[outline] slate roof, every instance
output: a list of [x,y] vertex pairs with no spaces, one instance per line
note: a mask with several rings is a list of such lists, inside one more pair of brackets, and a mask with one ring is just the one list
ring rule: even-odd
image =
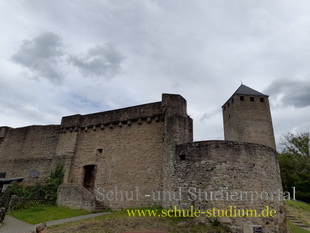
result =
[[240,86],[234,93],[225,103],[222,107],[223,108],[226,103],[235,95],[241,95],[252,96],[256,96],[269,97],[269,96],[259,92],[243,84],[240,85]]
[[240,86],[233,95],[237,94],[238,95],[244,95],[259,96],[264,96],[268,97],[268,95],[266,95],[255,90],[243,84],[240,85]]

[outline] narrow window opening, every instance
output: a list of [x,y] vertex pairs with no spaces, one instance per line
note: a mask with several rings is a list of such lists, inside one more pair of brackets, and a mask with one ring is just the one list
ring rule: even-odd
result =
[[264,98],[260,98],[260,102],[264,102]]
[[98,148],[100,149],[97,149],[98,154],[99,153],[103,153],[103,149],[102,148]]
[[234,99],[232,97],[231,102],[234,103]]
[[231,117],[229,113],[229,119]]
[[225,105],[223,108],[224,112],[226,109]]
[[228,102],[227,106],[229,107],[230,105]]
[[244,101],[244,96],[240,96],[240,100],[243,101]]
[[254,102],[254,97],[250,97],[250,101],[253,102]]
[[180,160],[186,160],[186,155],[184,154],[180,154]]

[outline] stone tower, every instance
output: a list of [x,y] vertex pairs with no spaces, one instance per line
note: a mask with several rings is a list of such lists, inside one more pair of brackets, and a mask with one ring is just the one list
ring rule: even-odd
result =
[[224,126],[224,132],[225,140],[233,141],[248,142],[266,145],[276,150],[271,116],[269,104],[268,96],[250,88],[242,84],[230,98],[226,102],[222,107]]

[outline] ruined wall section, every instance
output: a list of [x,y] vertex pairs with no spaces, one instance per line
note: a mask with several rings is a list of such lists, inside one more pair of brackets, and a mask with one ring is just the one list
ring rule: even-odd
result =
[[80,129],[79,125],[80,123],[81,116],[82,115],[78,114],[73,116],[63,117],[62,119],[59,132],[59,137],[56,150],[56,156],[58,157],[62,157],[64,160],[64,166],[65,170],[64,179],[64,183],[68,183],[72,161],[74,158],[78,134]]
[[[192,120],[187,114],[187,105],[186,101],[181,95],[162,94],[162,106],[165,112],[164,131],[165,136],[164,139],[164,144],[163,151],[164,155],[163,180],[163,192],[169,192],[177,190],[178,186],[176,182],[177,174],[176,175],[175,165],[177,161],[175,155],[175,151],[176,145],[191,142],[193,141],[193,125]],[[175,205],[174,201],[167,202],[163,201],[163,206],[168,207]]]
[[[279,166],[276,156],[276,151],[267,146],[257,144],[227,141],[205,141],[199,142],[189,143],[177,146],[176,151],[176,168],[177,182],[178,186],[182,188],[183,194],[182,199],[177,205],[183,208],[187,208],[192,205],[202,210],[211,208],[226,209],[230,206],[236,206],[236,208],[253,209],[260,211],[266,206],[277,211],[277,218],[230,218],[230,225],[239,227],[236,230],[241,233],[242,226],[249,220],[256,224],[261,225],[266,233],[271,232],[285,232],[281,230],[284,225],[284,209],[282,201],[279,201],[279,197],[282,190]],[[250,197],[245,197],[241,200],[239,195],[240,191],[251,192],[256,192],[263,195],[262,199],[255,200],[251,203]],[[210,192],[212,191],[214,196],[216,191],[224,191],[224,196],[216,195],[219,200],[211,199]],[[226,194],[228,192],[232,194],[238,192],[237,197],[230,198],[230,194],[227,201]],[[199,198],[198,192],[199,188],[203,193],[202,198]],[[204,194],[205,190],[208,194],[207,199]],[[269,192],[269,198],[267,197],[265,192]]]
[[[75,141],[71,151],[67,150],[66,153],[74,153],[70,167],[70,174],[68,175],[67,182],[83,185],[86,165],[96,165],[96,174],[94,184],[94,191],[98,188],[103,188],[106,192],[118,190],[122,192],[135,190],[138,186],[140,196],[133,201],[106,200],[102,202],[106,206],[114,209],[132,206],[144,206],[159,205],[162,203],[155,203],[149,198],[145,198],[145,194],[162,189],[163,150],[164,132],[164,113],[162,107],[161,102],[156,102],[122,109],[81,116],[64,117],[61,126],[61,139]],[[60,141],[59,144],[67,144]],[[64,200],[61,196],[58,200]]]
[[[56,162],[55,151],[58,141],[59,125],[49,125],[47,126],[32,126],[13,129],[14,128],[1,127],[0,131],[2,136],[0,147],[0,172],[6,172],[6,178],[25,177],[25,181],[29,183],[37,182],[49,177],[50,173]],[[38,171],[38,177],[31,177],[31,171]]]

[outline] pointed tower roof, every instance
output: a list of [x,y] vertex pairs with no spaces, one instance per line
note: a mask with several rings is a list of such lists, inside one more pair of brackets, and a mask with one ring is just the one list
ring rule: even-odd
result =
[[245,85],[241,84],[239,88],[237,89],[233,95],[237,94],[238,95],[244,95],[259,96],[267,96],[268,98],[268,95],[266,95],[255,90]]
[[226,103],[229,102],[230,99],[235,95],[239,95],[254,96],[269,97],[269,96],[259,92],[243,84],[242,83],[239,87],[225,103],[222,107],[223,108]]

